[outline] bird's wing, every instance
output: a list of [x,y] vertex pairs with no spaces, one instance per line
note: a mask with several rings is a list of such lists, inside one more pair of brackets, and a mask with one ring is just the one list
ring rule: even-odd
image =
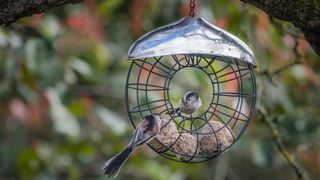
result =
[[146,130],[148,125],[147,121],[142,121],[138,126],[134,132],[130,144],[131,147],[135,147],[140,145],[144,143],[150,139],[151,138],[155,136],[150,133],[146,132]]

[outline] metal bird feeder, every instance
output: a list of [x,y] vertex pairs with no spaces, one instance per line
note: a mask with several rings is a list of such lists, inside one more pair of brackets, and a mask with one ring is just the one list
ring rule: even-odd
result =
[[[133,43],[128,54],[129,58],[132,62],[127,77],[125,100],[128,114],[134,129],[145,114],[158,113],[167,121],[162,123],[162,137],[157,137],[148,144],[152,149],[161,155],[172,160],[183,162],[202,162],[217,157],[230,148],[244,133],[254,112],[256,99],[256,84],[253,69],[256,65],[254,55],[248,46],[235,36],[209,23],[201,17],[191,17],[183,18],[176,22],[156,29],[146,34]],[[187,69],[195,69],[205,74],[210,85],[200,85],[200,89],[206,86],[210,91],[199,92],[201,99],[209,102],[202,105],[203,111],[194,115],[168,115],[167,112],[175,107],[173,101],[175,85],[172,80],[180,71]],[[187,84],[191,82],[181,80],[182,84]]]

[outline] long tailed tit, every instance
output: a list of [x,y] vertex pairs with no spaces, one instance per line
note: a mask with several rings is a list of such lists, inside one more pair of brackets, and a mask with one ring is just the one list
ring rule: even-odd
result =
[[175,113],[179,114],[181,113],[190,115],[197,111],[201,105],[201,100],[197,92],[190,91],[186,93],[180,101],[179,106],[179,107],[173,109],[166,113],[171,115]]
[[161,117],[157,114],[153,114],[145,116],[144,116],[143,120],[140,122],[133,134],[133,136],[127,147],[121,152],[109,160],[105,162],[103,169],[105,175],[116,177],[118,174],[120,169],[129,156],[135,148],[148,142],[154,138],[160,130],[161,125],[160,127]]

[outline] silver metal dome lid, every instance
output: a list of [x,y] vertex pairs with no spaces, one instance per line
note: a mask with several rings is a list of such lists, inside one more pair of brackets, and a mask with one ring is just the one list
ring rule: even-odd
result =
[[215,57],[215,59],[232,63],[238,63],[239,65],[243,65],[249,63],[256,67],[256,61],[252,51],[243,41],[231,34],[209,23],[201,17],[185,17],[178,21],[162,27],[160,27],[144,35],[134,42],[130,48],[128,54],[128,59],[141,59],[145,58],[177,54],[183,54],[202,55],[206,57]]

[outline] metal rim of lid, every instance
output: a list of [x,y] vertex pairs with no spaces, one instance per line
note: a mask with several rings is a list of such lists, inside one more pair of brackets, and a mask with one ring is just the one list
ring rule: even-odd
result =
[[228,32],[211,24],[202,18],[200,17],[185,17],[177,21],[172,23],[158,28],[145,34],[133,43],[130,48],[128,54],[128,59],[130,60],[169,55],[178,54],[202,55],[205,57],[215,57],[216,60],[225,61],[229,63],[237,63],[241,65],[249,63],[256,67],[256,60],[252,51],[245,43],[235,36]]

